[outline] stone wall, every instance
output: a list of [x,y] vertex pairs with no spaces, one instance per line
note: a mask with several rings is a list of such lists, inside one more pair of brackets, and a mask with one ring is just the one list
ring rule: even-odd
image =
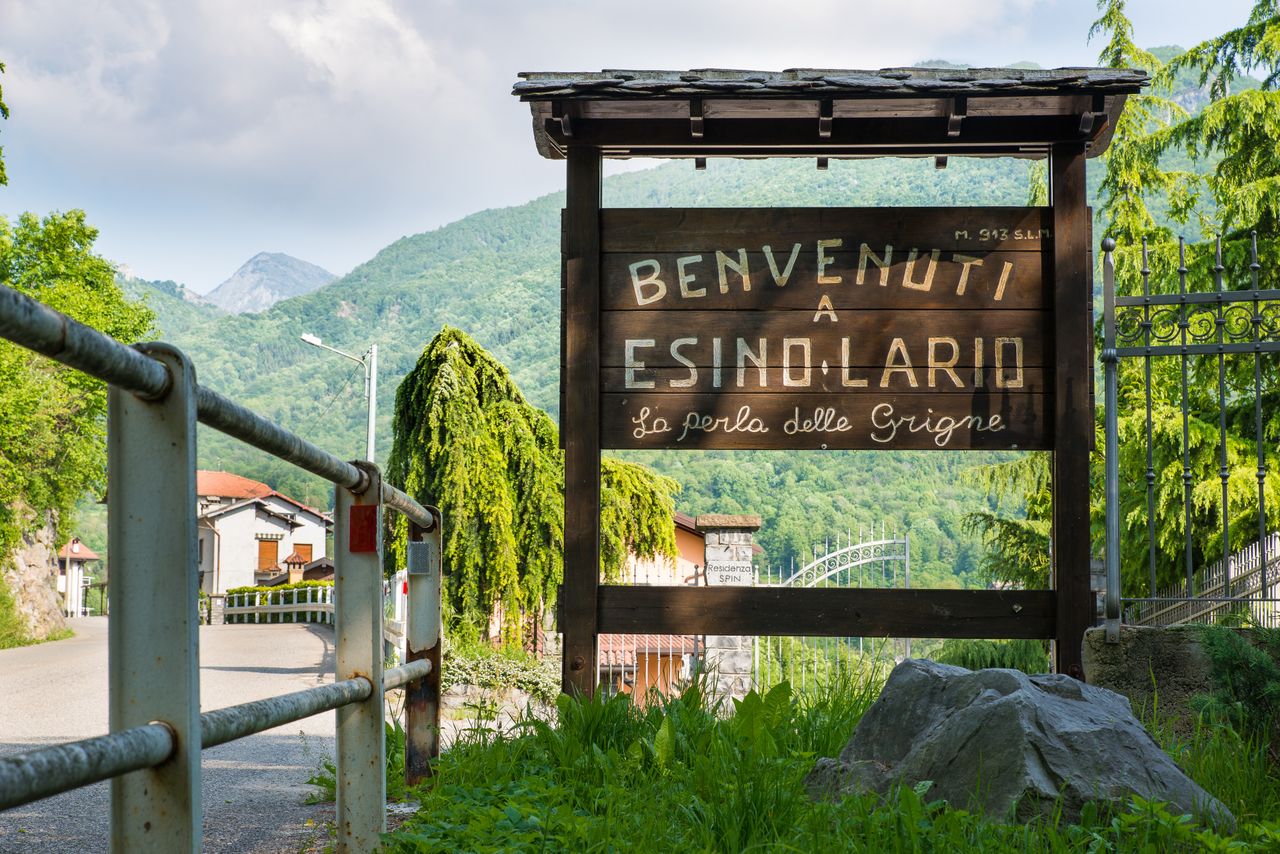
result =
[[26,633],[31,640],[41,640],[66,629],[67,625],[62,610],[61,596],[56,592],[57,577],[55,531],[50,523],[30,535],[24,535],[21,544],[6,557],[0,570],[5,585],[14,599],[17,612],[26,625]]
[[[1083,648],[1083,663],[1087,683],[1113,690],[1129,698],[1139,719],[1150,724],[1152,714],[1173,725],[1176,731],[1186,733],[1194,728],[1197,719],[1190,702],[1196,695],[1207,694],[1212,690],[1210,662],[1200,643],[1200,626],[1146,627],[1122,626],[1119,644],[1106,644],[1104,628],[1097,628],[1086,631]],[[1247,638],[1257,642],[1249,629],[1236,629]]]

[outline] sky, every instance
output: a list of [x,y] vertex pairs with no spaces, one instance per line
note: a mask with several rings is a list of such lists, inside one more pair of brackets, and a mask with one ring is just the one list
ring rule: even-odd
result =
[[[144,278],[176,280],[206,293],[259,251],[285,252],[342,275],[400,237],[432,229],[479,210],[516,204],[563,187],[564,162],[543,160],[534,151],[528,107],[508,94],[519,70],[585,71],[606,68],[880,68],[939,58],[983,67],[1031,60],[1045,67],[1095,65],[1100,44],[1085,40],[1097,8],[1092,0],[700,0],[634,2],[448,0],[0,0],[0,85],[12,116],[0,128],[10,185],[0,188],[0,215],[82,208],[99,230],[98,251]],[[1252,0],[1129,0],[1128,9],[1139,45],[1192,44],[1245,22]]]

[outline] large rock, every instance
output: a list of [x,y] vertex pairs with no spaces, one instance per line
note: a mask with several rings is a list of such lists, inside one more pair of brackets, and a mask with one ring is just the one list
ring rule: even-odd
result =
[[50,522],[29,535],[23,535],[20,545],[7,555],[0,555],[0,578],[14,599],[16,611],[24,623],[27,638],[34,641],[43,640],[66,629],[67,623],[62,611],[61,598],[56,589],[57,567],[54,525]]
[[880,697],[867,711],[839,759],[820,759],[806,781],[812,797],[820,798],[870,790],[883,793],[897,785],[910,786],[932,780],[929,798],[942,798],[954,806],[983,812],[992,818],[1022,820],[1060,810],[1066,820],[1076,821],[1087,801],[1126,801],[1132,794],[1169,803],[1174,811],[1204,815],[1217,823],[1234,828],[1234,820],[1227,808],[1188,778],[1142,727],[1124,696],[1060,675],[1029,676],[1015,670],[994,669],[975,671],[921,660],[906,660],[893,670]]

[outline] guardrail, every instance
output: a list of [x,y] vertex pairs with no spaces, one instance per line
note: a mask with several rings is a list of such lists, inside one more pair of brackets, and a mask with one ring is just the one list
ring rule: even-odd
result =
[[[164,343],[127,346],[10,288],[0,286],[0,336],[108,383],[108,528],[112,557],[108,594],[115,606],[109,622],[109,734],[0,759],[0,810],[110,778],[112,852],[199,852],[202,838],[200,750],[329,710],[337,710],[336,820],[338,852],[374,850],[385,827],[384,692],[406,689],[406,776],[411,784],[426,778],[439,746],[440,608],[440,514],[385,483],[373,463],[343,461],[197,382],[194,367],[182,352]],[[335,483],[335,578],[336,680],[334,684],[200,714],[197,632],[196,423],[203,423]],[[383,668],[383,581],[380,534],[384,507],[410,519],[407,663],[390,671]]]

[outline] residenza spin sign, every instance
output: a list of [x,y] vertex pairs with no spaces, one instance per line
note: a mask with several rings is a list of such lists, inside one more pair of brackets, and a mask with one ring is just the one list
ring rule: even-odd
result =
[[1052,391],[1052,292],[1048,208],[956,208],[804,209],[607,209],[601,212],[601,446],[614,448],[795,449],[1046,449],[1052,446],[1045,404]]

